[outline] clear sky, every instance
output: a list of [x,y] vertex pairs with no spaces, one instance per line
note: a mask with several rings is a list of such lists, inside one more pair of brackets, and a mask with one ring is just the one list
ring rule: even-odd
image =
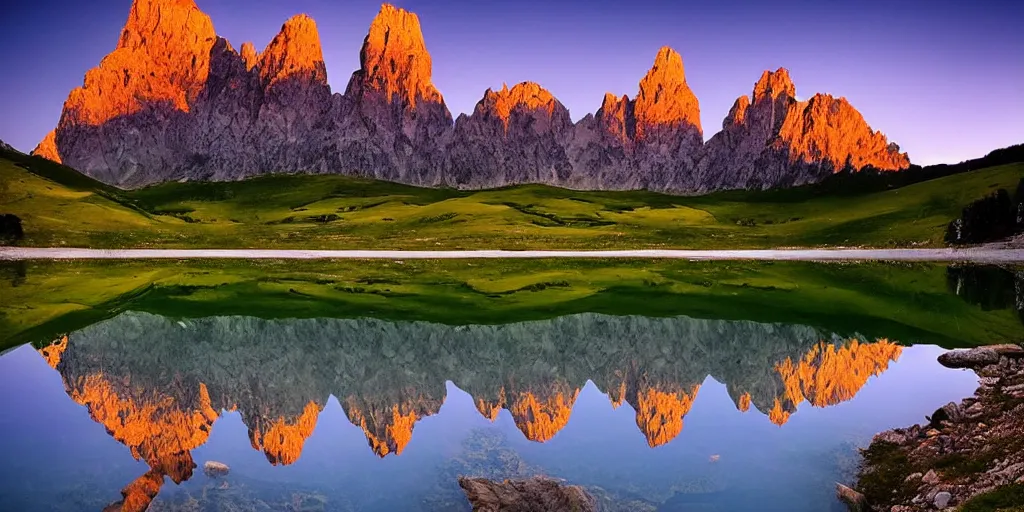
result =
[[[669,45],[682,54],[689,83],[699,100],[706,139],[719,130],[723,118],[738,95],[749,94],[763,69],[789,68],[801,100],[819,91],[847,97],[874,128],[885,133],[919,164],[954,162],[982,155],[992,149],[1024,141],[1024,1],[876,0],[849,1],[765,0],[649,0],[572,2],[561,0],[397,0],[392,3],[417,13],[434,63],[434,81],[454,115],[471,111],[485,89],[530,79],[549,89],[570,111],[574,121],[597,109],[605,92],[633,95],[660,46]],[[55,125],[68,92],[114,47],[129,10],[131,0],[31,0],[4,5],[0,43],[4,74],[0,87],[0,139],[28,152]],[[352,71],[357,68],[360,45],[380,4],[378,0],[195,0],[211,18],[218,33],[237,47],[249,39],[261,50],[290,16],[304,11],[318,23],[330,85],[342,93]]]

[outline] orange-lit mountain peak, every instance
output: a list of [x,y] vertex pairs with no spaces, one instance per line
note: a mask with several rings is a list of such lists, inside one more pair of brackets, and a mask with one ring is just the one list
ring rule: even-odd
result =
[[602,100],[602,103],[599,109],[605,111],[613,111],[618,109],[620,103],[629,101],[628,95],[622,95],[621,98],[610,92],[606,92]]
[[400,8],[384,3],[372,22],[360,54],[361,66],[360,75],[365,87],[384,93],[390,102],[396,97],[409,106],[414,107],[419,99],[439,103],[444,100],[431,82],[432,68],[431,57],[427,51],[417,15]]
[[626,392],[627,392],[625,380],[622,380],[617,388],[611,389],[609,390],[608,394],[613,410],[617,409],[619,407],[625,402]]
[[635,405],[637,425],[646,438],[651,448],[663,445],[677,437],[682,432],[684,416],[690,411],[700,386],[695,384],[689,391],[668,392],[652,388],[637,392]]
[[124,487],[121,492],[123,499],[104,508],[102,512],[143,512],[147,510],[162,486],[164,476],[159,470],[151,469]]
[[497,399],[492,401],[481,398],[476,399],[475,402],[477,410],[486,418],[493,422],[496,421],[501,409],[506,407],[507,403],[505,390],[503,387],[499,390]]
[[56,130],[51,130],[32,151],[31,154],[42,157],[57,163],[62,163],[62,161],[58,151],[56,140]]
[[727,129],[729,126],[736,125],[740,125],[744,123],[746,119],[747,112],[750,106],[750,98],[745,95],[738,98],[737,99],[723,122],[723,129]]
[[513,112],[519,109],[530,111],[545,111],[550,118],[558,104],[558,103],[551,93],[536,83],[527,81],[516,84],[510,89],[504,83],[502,89],[495,91],[489,88],[485,93],[484,98],[478,103],[477,110],[483,110],[490,111],[502,121],[507,131],[510,118]]
[[546,442],[555,436],[567,423],[570,417],[573,405],[579,393],[579,388],[570,388],[568,384],[560,383],[555,385],[553,390],[542,397],[529,391],[513,394],[508,408],[517,426],[524,434],[527,439],[538,442]]
[[795,86],[791,79],[787,69],[780,67],[774,72],[765,70],[755,85],[753,93],[753,101],[757,102],[764,99],[769,99],[773,100],[781,96],[796,98],[796,92]]
[[158,469],[173,480],[180,483],[190,477],[195,466],[191,456],[191,450],[205,443],[213,423],[219,415],[210,405],[210,398],[205,385],[200,384],[193,403],[185,404],[155,390],[149,390],[145,399],[139,400],[119,395],[117,389],[129,383],[121,383],[117,386],[101,373],[86,375],[77,381],[66,384],[69,396],[76,402],[86,407],[94,421],[103,425],[112,437],[128,447],[135,458],[146,461],[151,468]]
[[751,396],[749,392],[744,392],[739,398],[737,405],[737,409],[742,412],[746,412],[749,411],[751,404]]
[[260,76],[267,87],[290,78],[326,84],[327,79],[320,40],[316,24],[312,18],[304,14],[299,14],[291,18],[284,23],[278,35],[273,39],[259,56]]
[[624,143],[632,138],[635,125],[633,117],[633,104],[625,94],[620,98],[610,93],[606,93],[600,107],[595,116],[604,132]]
[[889,363],[898,359],[902,351],[902,346],[883,339],[873,343],[861,343],[855,340],[837,349],[835,345],[822,342],[815,345],[803,358],[795,362],[788,358],[776,366],[785,388],[784,398],[794,405],[805,400],[817,407],[825,407],[849,400],[860,390],[871,376],[879,375],[887,369]]
[[478,399],[476,402],[476,407],[482,416],[492,422],[496,421],[502,408],[502,403],[496,403],[492,404],[487,402],[482,399]]
[[390,420],[383,429],[383,433],[379,435],[364,428],[367,437],[374,452],[381,457],[391,453],[400,455],[411,439],[414,426],[418,418],[414,412],[410,411],[404,414],[400,411],[398,406],[393,406]]
[[244,42],[240,49],[240,55],[245,63],[247,70],[250,70],[259,64],[260,57],[255,47],[252,42]]
[[99,65],[86,73],[83,86],[73,90],[65,103],[65,110],[61,123],[99,125],[114,117],[135,113],[150,104],[164,104],[186,113],[202,89],[209,71],[210,51],[216,39],[212,21],[190,0],[159,1],[155,0],[136,0],[133,4],[116,49],[102,60]]
[[311,400],[305,407],[303,411],[291,424],[285,418],[280,417],[270,422],[261,433],[259,426],[249,429],[250,442],[253,448],[264,452],[269,462],[274,465],[288,465],[297,461],[301,455],[305,441],[314,431],[321,408]]
[[439,410],[443,400],[438,401],[425,397],[381,408],[372,405],[357,397],[353,396],[345,400],[344,408],[350,421],[362,429],[372,450],[382,458],[389,454],[400,455],[411,439],[415,424],[420,418],[434,414]]
[[49,345],[38,350],[40,354],[46,361],[50,367],[56,369],[62,358],[64,353],[67,348],[69,338],[66,333],[55,340]]
[[825,161],[830,162],[837,173],[849,165],[857,169],[870,166],[880,170],[894,171],[907,168],[911,164],[908,155],[900,151],[898,146],[889,142],[885,135],[870,128],[863,116],[844,98],[836,98],[827,94],[815,94],[809,101],[797,103],[800,108],[793,108],[783,122],[776,145],[788,148],[791,160],[808,162]]
[[682,58],[677,52],[666,46],[659,50],[652,67],[640,82],[638,94],[634,102],[634,115],[636,122],[636,139],[641,140],[649,133],[661,127],[676,128],[689,125],[700,132],[701,128],[698,100],[686,83]]
[[778,398],[776,398],[772,407],[768,413],[769,420],[774,424],[778,426],[784,425],[790,417],[791,411],[786,409]]

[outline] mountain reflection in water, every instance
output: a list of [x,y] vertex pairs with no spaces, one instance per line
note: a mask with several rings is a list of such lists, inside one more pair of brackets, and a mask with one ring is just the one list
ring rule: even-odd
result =
[[88,409],[90,416],[151,469],[122,490],[124,501],[111,507],[143,511],[159,490],[165,475],[178,484],[190,478],[196,466],[190,452],[207,441],[212,427],[223,411],[239,411],[254,449],[262,451],[271,465],[295,463],[331,395],[339,400],[348,419],[363,431],[371,450],[381,457],[400,455],[411,441],[416,422],[439,411],[446,398],[446,380],[470,394],[480,414],[493,421],[504,408],[527,439],[541,443],[552,439],[567,423],[580,390],[589,380],[607,395],[614,409],[626,402],[636,413],[636,424],[652,449],[676,439],[706,376],[722,382],[739,411],[755,408],[775,424],[784,425],[802,401],[821,408],[851,399],[872,376],[879,374],[900,357],[902,347],[887,340],[846,339],[805,326],[734,321],[583,314],[515,324],[454,326],[421,322],[392,322],[374,319],[265,320],[251,317],[220,317],[180,320],[131,311],[65,336],[38,351],[61,376],[68,396]]

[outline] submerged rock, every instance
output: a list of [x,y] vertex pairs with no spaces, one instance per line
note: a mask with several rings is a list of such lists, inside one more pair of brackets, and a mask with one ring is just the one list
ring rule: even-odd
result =
[[204,473],[211,478],[218,478],[227,475],[230,471],[229,466],[223,463],[215,461],[207,461],[203,467]]
[[869,509],[867,502],[863,494],[848,487],[842,484],[838,483],[836,485],[836,494],[838,499],[847,505],[849,512],[867,512]]
[[524,480],[496,482],[483,478],[459,477],[459,483],[473,507],[473,512],[537,512],[560,511],[592,512],[596,510],[594,499],[581,487],[573,485],[565,485],[556,480],[544,477],[534,477]]

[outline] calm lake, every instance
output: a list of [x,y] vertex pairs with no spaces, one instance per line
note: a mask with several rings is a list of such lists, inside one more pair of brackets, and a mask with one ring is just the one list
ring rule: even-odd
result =
[[[0,511],[132,509],[167,510],[369,510],[470,510],[456,479],[462,475],[500,479],[548,475],[584,486],[610,510],[720,511],[749,510],[807,511],[844,510],[834,497],[834,483],[850,481],[857,470],[857,450],[881,430],[920,422],[937,407],[971,394],[978,383],[974,373],[942,368],[935,360],[945,349],[1024,338],[1024,272],[1017,268],[930,265],[652,262],[388,263],[41,263],[12,262],[1,266],[0,445]],[[207,460],[227,464],[230,473],[216,478],[203,473]]]

